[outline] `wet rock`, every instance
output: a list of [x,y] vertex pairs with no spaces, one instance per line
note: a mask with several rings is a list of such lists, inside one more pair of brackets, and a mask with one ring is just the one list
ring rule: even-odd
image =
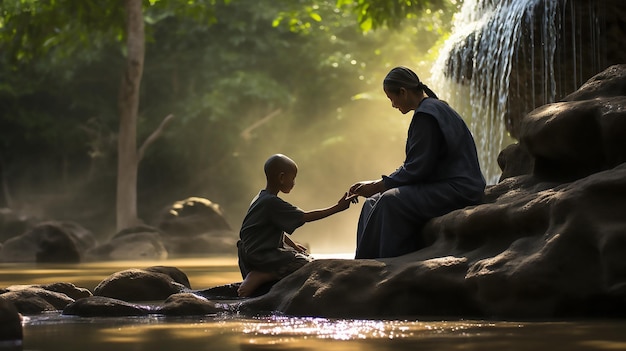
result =
[[[153,267],[146,269],[130,269],[115,273],[98,284],[95,288],[93,294],[96,296],[102,296],[114,298],[126,301],[147,301],[164,300],[172,294],[189,291],[190,287],[186,275],[175,268],[157,267]],[[180,278],[184,275],[184,279]]]
[[175,282],[181,284],[187,288],[191,290],[191,285],[187,276],[184,272],[179,269],[175,267],[167,266],[152,266],[143,269],[148,272],[161,273],[166,275],[170,277]]
[[180,293],[169,296],[162,307],[158,309],[159,313],[170,316],[184,316],[203,315],[220,313],[225,311],[225,308],[218,304],[205,298],[192,293]]
[[43,285],[38,286],[46,290],[61,293],[66,295],[71,298],[75,300],[86,297],[92,296],[92,293],[88,289],[79,287],[71,283],[62,282],[54,283]]
[[61,314],[68,315],[72,315],[84,317],[113,317],[136,316],[143,316],[151,313],[150,309],[144,306],[133,304],[117,299],[100,296],[94,296],[80,299],[66,306]]
[[75,301],[75,300],[64,294],[47,290],[36,286],[15,286],[7,288],[7,292],[0,295],[0,300],[9,301],[15,306],[20,313],[29,315],[30,314],[37,314],[48,311],[56,311],[61,310],[71,303]]

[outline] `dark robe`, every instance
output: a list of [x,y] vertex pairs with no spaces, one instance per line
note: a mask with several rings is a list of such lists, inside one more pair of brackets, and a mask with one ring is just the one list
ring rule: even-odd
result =
[[462,118],[444,102],[431,98],[425,98],[414,113],[408,132],[405,161],[394,173],[382,177],[387,190],[368,198],[364,203],[359,220],[357,232],[357,246],[355,258],[378,258],[399,256],[422,248],[421,229],[429,219],[443,215],[454,210],[479,203],[483,196],[486,184],[480,168],[474,139]]
[[297,207],[266,191],[262,190],[253,200],[243,221],[240,233],[240,239],[238,243],[239,268],[244,279],[251,270],[272,273],[279,279],[295,271],[311,260],[308,256],[297,252],[290,247],[286,247],[283,242],[285,233],[291,234],[298,228],[304,224],[304,211]]

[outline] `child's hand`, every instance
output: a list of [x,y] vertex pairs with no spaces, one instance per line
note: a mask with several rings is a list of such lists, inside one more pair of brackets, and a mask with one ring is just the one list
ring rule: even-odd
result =
[[358,195],[356,194],[350,194],[347,192],[345,192],[338,202],[338,205],[341,210],[344,210],[350,207],[350,203],[357,203],[358,201]]

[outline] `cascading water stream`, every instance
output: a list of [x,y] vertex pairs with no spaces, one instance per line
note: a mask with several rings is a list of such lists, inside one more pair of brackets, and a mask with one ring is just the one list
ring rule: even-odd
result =
[[517,135],[520,118],[540,105],[553,102],[577,89],[582,82],[605,67],[602,35],[601,16],[603,0],[596,1],[582,0],[573,1],[563,0],[465,0],[460,11],[456,16],[451,35],[444,45],[432,70],[433,85],[441,98],[447,101],[464,116],[475,138],[483,172],[489,185],[496,183],[501,172],[497,163],[497,156],[504,146],[513,142]]

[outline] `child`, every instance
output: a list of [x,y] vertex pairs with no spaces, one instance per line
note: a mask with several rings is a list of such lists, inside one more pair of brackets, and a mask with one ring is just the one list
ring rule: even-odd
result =
[[297,169],[296,163],[285,155],[275,153],[265,162],[264,169],[267,181],[266,186],[253,200],[244,219],[240,232],[240,239],[238,243],[239,266],[244,280],[238,289],[238,296],[243,297],[249,297],[264,283],[280,280],[312,260],[306,253],[306,248],[293,242],[285,233],[291,234],[299,227],[306,223],[324,218],[346,209],[350,206],[350,201],[356,201],[356,197],[348,197],[346,192],[336,204],[328,208],[306,212],[284,201],[277,196],[279,192],[288,193],[294,188]]

